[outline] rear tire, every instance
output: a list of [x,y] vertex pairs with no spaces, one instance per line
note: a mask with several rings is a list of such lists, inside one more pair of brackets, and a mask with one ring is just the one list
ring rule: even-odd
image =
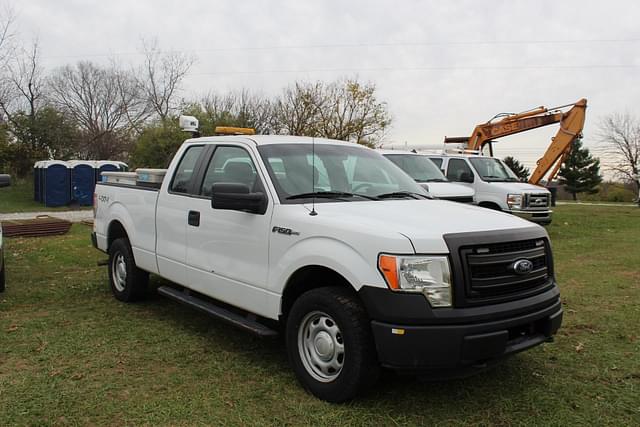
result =
[[379,366],[369,320],[365,310],[358,298],[344,288],[334,287],[324,287],[307,291],[295,301],[287,319],[286,330],[287,351],[296,376],[304,388],[317,397],[330,402],[338,403],[350,400],[377,381],[379,376]]
[[129,241],[125,238],[120,238],[113,241],[109,248],[109,265],[108,272],[110,285],[112,292],[116,299],[125,302],[133,302],[141,299],[146,296],[148,284],[149,274],[146,272],[137,268]]

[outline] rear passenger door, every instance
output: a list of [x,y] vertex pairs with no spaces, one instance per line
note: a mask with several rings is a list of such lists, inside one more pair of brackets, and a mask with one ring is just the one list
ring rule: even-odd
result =
[[187,247],[186,234],[191,201],[195,192],[195,182],[207,148],[203,145],[193,145],[186,149],[183,153],[172,177],[167,190],[161,190],[158,199],[156,211],[156,253],[159,273],[164,277],[179,284],[186,285],[187,281],[185,264],[187,253]]
[[[187,276],[190,288],[215,298],[258,314],[262,313],[265,309],[268,268],[268,254],[271,216],[273,209],[273,203],[266,190],[265,179],[249,149],[242,145],[217,145],[203,169],[202,181],[198,189],[198,196],[192,200],[191,209],[198,213],[199,223],[187,225]],[[211,205],[212,187],[214,183],[240,183],[248,186],[251,192],[263,192],[270,198],[265,215],[232,210],[213,209]]]

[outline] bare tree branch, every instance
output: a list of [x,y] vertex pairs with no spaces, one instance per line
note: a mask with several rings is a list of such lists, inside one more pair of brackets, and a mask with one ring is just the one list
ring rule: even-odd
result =
[[377,100],[375,94],[375,84],[361,84],[357,79],[341,79],[328,84],[320,82],[314,83],[297,83],[293,86],[286,88],[274,104],[274,128],[277,133],[285,133],[297,135],[318,136],[372,145],[380,142],[391,122],[386,104]]
[[[627,181],[635,183],[637,191],[640,193],[640,119],[627,113],[625,114],[613,114],[605,117],[600,121],[598,134],[603,153],[610,157],[614,162],[613,166],[609,167],[617,176]],[[638,202],[640,205],[640,196]]]
[[159,48],[157,40],[143,41],[143,51],[145,55],[144,63],[139,82],[144,92],[151,109],[156,113],[161,120],[166,120],[169,115],[175,110],[177,104],[176,97],[181,88],[182,82],[196,60],[193,56],[188,55],[177,52],[162,53]]
[[144,104],[141,100],[135,77],[113,66],[103,68],[89,62],[80,62],[75,66],[66,66],[57,70],[49,79],[52,103],[73,118],[84,134],[84,156],[96,158],[118,158],[126,154],[130,144],[133,130],[146,118]]

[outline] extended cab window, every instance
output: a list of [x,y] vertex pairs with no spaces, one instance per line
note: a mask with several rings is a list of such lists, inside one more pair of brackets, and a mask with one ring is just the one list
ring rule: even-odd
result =
[[459,182],[464,182],[463,177],[464,176],[470,177],[471,181],[473,178],[473,173],[471,169],[465,160],[461,159],[450,159],[448,163],[447,174],[447,178],[452,181]]
[[212,188],[214,183],[238,183],[247,185],[251,191],[255,191],[258,180],[255,166],[248,152],[242,148],[230,146],[219,146],[215,151],[206,171],[205,176],[200,191],[200,195],[210,197],[212,194]]
[[189,193],[189,187],[194,171],[197,162],[203,149],[203,146],[192,146],[185,152],[177,168],[169,191],[177,193]]

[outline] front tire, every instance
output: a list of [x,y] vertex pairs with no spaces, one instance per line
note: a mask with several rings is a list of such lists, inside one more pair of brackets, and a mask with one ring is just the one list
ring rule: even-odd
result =
[[133,302],[144,298],[147,292],[148,278],[148,273],[137,268],[128,239],[124,238],[119,238],[112,242],[109,248],[109,267],[108,271],[111,290],[116,299],[125,302]]
[[360,301],[346,289],[335,287],[325,287],[308,291],[297,299],[288,316],[286,328],[286,339],[289,358],[298,379],[305,389],[320,399],[337,403],[349,400],[377,381],[379,374],[379,367],[368,317]]

